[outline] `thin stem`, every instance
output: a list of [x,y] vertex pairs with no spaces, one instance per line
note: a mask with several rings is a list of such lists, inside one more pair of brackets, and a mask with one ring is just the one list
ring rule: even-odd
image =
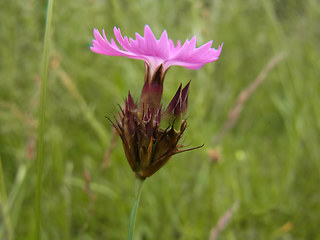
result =
[[137,211],[139,204],[141,194],[142,190],[143,182],[144,184],[144,179],[137,177],[136,180],[136,195],[135,199],[131,212],[130,219],[128,236],[127,240],[131,240],[133,239],[133,235],[135,224]]
[[42,75],[40,97],[40,101],[38,121],[39,126],[38,129],[37,157],[37,182],[35,207],[36,211],[36,217],[35,215],[36,221],[36,240],[40,240],[41,238],[40,234],[41,216],[41,206],[42,184],[43,157],[44,133],[45,120],[46,98],[46,94],[48,73],[49,53],[49,37],[52,19],[53,0],[48,0],[47,5],[46,23],[45,28],[44,44],[42,62]]

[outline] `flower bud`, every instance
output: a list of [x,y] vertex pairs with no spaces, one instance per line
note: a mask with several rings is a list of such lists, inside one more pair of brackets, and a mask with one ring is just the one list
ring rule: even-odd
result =
[[163,88],[163,81],[165,73],[163,69],[163,66],[161,65],[152,73],[148,64],[145,64],[146,68],[145,81],[142,91],[141,95],[139,108],[139,112],[143,112],[146,109],[150,109],[150,111],[154,112],[158,110],[159,109],[162,96]]
[[182,85],[181,83],[175,95],[169,104],[166,110],[165,111],[164,117],[164,121],[166,121],[174,125],[174,129],[178,130],[180,127],[182,119],[185,114],[187,110],[188,102],[188,95],[189,91],[190,81],[189,82],[182,90]]

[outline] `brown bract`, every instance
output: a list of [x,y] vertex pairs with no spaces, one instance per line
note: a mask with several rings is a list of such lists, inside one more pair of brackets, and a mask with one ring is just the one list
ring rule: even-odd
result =
[[[139,104],[135,103],[130,93],[126,99],[124,108],[120,107],[119,117],[113,125],[121,137],[126,156],[131,167],[138,177],[144,179],[151,176],[161,168],[175,154],[193,149],[179,150],[182,146],[179,142],[186,128],[187,124],[183,116],[187,109],[187,105],[189,88],[189,82],[183,89],[181,84],[175,95],[166,109],[162,111],[161,101],[163,88],[163,80],[165,73],[161,64],[152,74],[149,68],[146,64],[146,72],[145,83],[141,95]],[[160,127],[165,125],[166,128]]]
[[124,109],[122,109],[119,115],[119,119],[116,124],[113,124],[121,137],[126,156],[131,167],[138,177],[144,178],[149,177],[161,168],[170,158],[172,156],[180,152],[178,147],[182,147],[178,143],[182,136],[182,135],[186,128],[186,121],[182,121],[179,131],[174,130],[172,123],[167,129],[163,130],[159,128],[161,117],[161,107],[156,110],[144,109],[140,115],[137,106],[129,93]]

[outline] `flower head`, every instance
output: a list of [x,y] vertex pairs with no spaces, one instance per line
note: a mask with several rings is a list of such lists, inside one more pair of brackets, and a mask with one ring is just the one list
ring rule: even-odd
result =
[[185,41],[182,46],[178,40],[176,46],[168,36],[165,30],[158,41],[147,24],[144,30],[144,38],[136,32],[136,40],[126,37],[122,37],[120,29],[114,27],[114,33],[117,41],[120,46],[117,45],[114,39],[108,40],[104,31],[100,34],[96,28],[94,31],[94,37],[92,51],[101,54],[115,56],[123,56],[134,59],[144,60],[146,69],[145,80],[139,102],[135,103],[130,93],[125,102],[125,106],[120,108],[120,113],[118,118],[114,122],[110,121],[121,137],[126,156],[131,167],[138,177],[143,178],[149,177],[159,170],[173,155],[186,151],[198,148],[199,147],[181,150],[182,146],[179,142],[187,126],[184,116],[188,105],[188,98],[190,82],[183,88],[181,84],[172,100],[169,104],[166,109],[162,109],[161,101],[163,89],[163,82],[165,74],[169,67],[173,65],[177,65],[192,69],[196,69],[200,68],[205,64],[217,60],[221,52],[222,45],[217,49],[211,48],[212,42],[211,41],[196,49],[196,37]]
[[204,64],[216,61],[221,53],[222,45],[217,49],[211,48],[212,41],[210,41],[198,48],[196,48],[196,36],[192,37],[191,40],[186,40],[182,46],[178,40],[176,46],[172,40],[168,38],[167,32],[165,29],[158,41],[147,24],[144,29],[144,37],[143,37],[137,33],[135,35],[136,39],[128,38],[127,36],[123,37],[119,28],[114,27],[114,33],[116,40],[120,46],[117,45],[114,39],[108,40],[103,29],[102,36],[97,29],[94,29],[94,34],[93,45],[90,49],[96,53],[113,56],[123,56],[134,59],[144,60],[150,69],[152,74],[156,70],[158,66],[163,65],[163,70],[166,71],[170,66],[175,65],[182,66],[191,69],[200,69]]

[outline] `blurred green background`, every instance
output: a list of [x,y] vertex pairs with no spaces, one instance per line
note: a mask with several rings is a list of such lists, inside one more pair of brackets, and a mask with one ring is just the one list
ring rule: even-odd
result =
[[[123,35],[134,36],[135,32],[143,33],[144,24],[148,24],[158,38],[165,28],[171,39],[184,41],[196,34],[199,45],[213,39],[215,48],[224,41],[224,46],[219,60],[196,71],[173,66],[166,75],[163,102],[167,104],[181,82],[185,84],[191,79],[188,115],[189,125],[184,138],[184,145],[195,146],[205,144],[203,149],[174,156],[166,166],[145,182],[136,224],[135,239],[165,240],[169,239],[194,240],[209,239],[210,231],[235,202],[239,205],[225,229],[220,235],[220,239],[253,239],[320,239],[319,227],[320,219],[320,147],[320,96],[320,44],[320,2],[316,0],[263,0],[259,1],[221,0],[158,1],[146,0],[86,0],[70,1],[54,0],[47,101],[43,183],[42,229],[43,239],[83,240],[100,239],[117,240],[126,238],[130,212],[134,197],[134,176],[127,162],[119,139],[112,141],[112,128],[104,116],[115,116],[128,91],[138,100],[143,83],[144,71],[143,62],[117,57],[112,57],[95,54],[90,51],[93,28],[105,29],[107,37],[113,37],[113,26],[120,27]],[[35,154],[40,74],[46,7],[46,1],[29,0],[25,1],[2,0],[0,4],[0,156],[2,164],[1,195],[0,239],[35,239],[35,211],[36,173]],[[265,80],[246,102],[236,124],[217,145],[213,140],[223,126],[241,91],[251,84],[271,58],[282,53],[287,55],[269,73]],[[114,144],[108,161],[108,150]]]

